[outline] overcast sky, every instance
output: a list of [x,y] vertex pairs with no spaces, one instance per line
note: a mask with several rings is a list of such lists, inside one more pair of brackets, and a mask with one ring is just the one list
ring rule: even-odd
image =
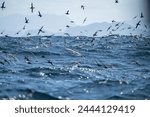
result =
[[[33,1],[35,8],[36,6],[34,14],[37,14],[37,11],[41,10],[39,11],[43,12],[41,13],[48,14],[65,15],[66,10],[70,10],[70,16],[67,16],[71,19],[76,21],[76,24],[80,24],[83,22],[83,18],[87,17],[87,22],[85,23],[101,22],[105,21],[107,22],[111,22],[114,18],[114,20],[119,21],[131,20],[134,16],[139,15],[142,11],[145,15],[146,13],[146,11],[144,10],[146,6],[145,0],[119,0],[119,4],[117,4],[116,5],[115,0],[1,0],[0,1],[1,4],[4,1],[5,1],[6,5],[6,9],[2,11],[1,9],[0,14],[0,16],[5,16],[15,14],[21,14],[32,15],[30,12],[30,5]],[[85,10],[84,11],[80,8],[82,4],[85,6]],[[145,18],[146,19],[147,19],[146,15]]]

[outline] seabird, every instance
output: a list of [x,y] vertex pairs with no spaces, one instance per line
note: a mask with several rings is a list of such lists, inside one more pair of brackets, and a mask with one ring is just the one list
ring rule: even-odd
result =
[[1,36],[4,32],[3,30],[1,33]]
[[83,21],[84,24],[87,19],[87,16]]
[[68,28],[71,26],[67,25],[65,26]]
[[109,28],[113,27],[112,26],[108,27],[107,31],[111,29]]
[[28,36],[30,36],[32,34],[28,32],[27,35]]
[[141,21],[140,21],[136,24],[136,28],[138,28],[138,26],[139,26]]
[[140,18],[144,18],[143,14],[142,12]]
[[64,33],[64,35],[66,35],[70,37],[70,34],[68,33]]
[[54,66],[52,62],[49,60],[47,62],[52,65]]
[[136,16],[134,17],[132,18],[135,19],[138,17]]
[[0,64],[4,65],[4,62],[0,61]]
[[93,37],[97,36],[98,31],[96,31],[93,35]]
[[114,20],[112,20],[112,23],[117,22]]
[[42,13],[41,15],[40,11],[38,11],[38,16],[41,17],[42,17]]
[[119,3],[118,0],[115,0],[115,3]]
[[72,23],[74,23],[74,21],[69,21]]
[[147,30],[147,25],[146,24],[144,25]]
[[25,30],[25,26],[21,29]]
[[69,15],[69,10],[67,10],[66,15]]
[[40,32],[44,33],[43,29],[42,31],[43,27],[43,26],[39,29],[38,34],[39,36]]
[[24,58],[28,64],[32,64],[31,63],[30,59],[26,56]]
[[81,9],[83,9],[84,11],[85,7],[84,5],[83,5],[81,5]]
[[1,7],[3,11],[4,8],[7,8],[5,6],[5,2],[3,2]]
[[103,31],[101,30],[97,30],[93,35],[93,37],[97,36],[97,33]]
[[18,35],[21,31],[20,29],[16,34]]
[[28,20],[25,16],[25,23],[29,23],[29,18]]
[[32,13],[34,12],[32,11],[36,8],[33,6],[33,3],[31,3],[31,7],[30,8]]

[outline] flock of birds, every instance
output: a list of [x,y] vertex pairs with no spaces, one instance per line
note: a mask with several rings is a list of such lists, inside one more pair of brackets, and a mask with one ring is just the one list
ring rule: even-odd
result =
[[[106,30],[109,31],[109,34],[112,34],[113,31],[117,31],[119,29],[121,28],[119,27],[124,26],[122,25],[126,23],[124,22],[117,22],[114,20],[112,20],[112,23],[117,23],[115,24],[115,28],[114,30],[112,25],[107,28]],[[38,30],[37,35],[40,35],[41,33],[45,33],[45,31],[43,31],[44,26],[40,26],[42,27]],[[97,36],[99,32],[101,32],[104,30],[98,30],[94,32],[92,36],[93,36],[93,38]],[[141,24],[141,19],[136,23],[136,24],[135,28],[133,30],[137,29]],[[34,11],[35,7],[33,3],[32,2],[30,8],[32,14]],[[21,31],[26,29],[26,25],[24,25],[22,29],[16,32],[16,36],[17,34],[18,36]],[[1,6],[1,8],[3,11],[6,7],[5,2],[3,2]],[[26,17],[25,18],[25,24],[28,24],[29,23],[29,19]],[[65,14],[65,15],[69,16],[70,14],[70,10],[67,10]],[[38,16],[41,18],[43,16],[39,10],[38,12]],[[83,21],[83,25],[87,20],[87,17],[85,17]],[[81,5],[81,9],[84,10],[85,10],[85,6],[83,5]],[[143,12],[142,14],[141,12],[140,18],[145,18],[144,17]],[[31,36],[31,33],[29,32],[28,31],[27,36]],[[148,28],[148,27],[145,23],[144,25],[147,30]],[[116,1],[114,2],[118,4],[119,2],[118,0],[114,0]],[[71,20],[70,23],[74,23],[76,21]],[[70,25],[66,25],[66,28],[70,28]],[[137,16],[136,15],[133,19],[133,20],[139,17]],[[69,36],[71,35],[67,33],[66,33],[63,34]],[[0,34],[3,35],[4,33],[4,32],[3,30]],[[127,29],[131,29],[130,25]],[[6,34],[5,37],[8,37],[8,34]],[[123,28],[120,30],[125,30],[125,28]],[[62,29],[59,29],[59,31],[62,31]],[[79,32],[82,33],[82,32],[83,31]],[[131,33],[130,33],[131,35],[133,34]]]

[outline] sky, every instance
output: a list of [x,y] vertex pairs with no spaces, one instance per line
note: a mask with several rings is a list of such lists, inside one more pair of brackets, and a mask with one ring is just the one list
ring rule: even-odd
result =
[[[30,15],[37,14],[37,11],[41,11],[44,14],[50,14],[61,15],[65,15],[66,11],[69,10],[70,10],[70,15],[68,16],[70,19],[75,21],[77,25],[81,25],[84,23],[82,23],[84,18],[87,17],[87,21],[85,24],[88,24],[96,22],[110,22],[113,20],[118,21],[122,21],[131,20],[134,16],[139,15],[140,15],[141,12],[143,12],[145,16],[145,20],[149,20],[148,18],[147,11],[144,9],[147,7],[146,2],[148,0],[119,0],[119,3],[117,4],[116,5],[115,0],[4,0],[0,0],[0,4],[4,1],[5,1],[6,7],[6,8],[4,11],[0,10],[0,17],[2,17],[15,14],[28,15]],[[30,10],[30,6],[31,2],[33,2],[35,7],[35,12],[32,14],[31,14]],[[81,5],[83,5],[85,6],[85,10],[80,9]]]

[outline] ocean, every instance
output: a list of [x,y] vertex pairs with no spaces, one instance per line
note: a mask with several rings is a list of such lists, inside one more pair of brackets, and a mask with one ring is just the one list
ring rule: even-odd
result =
[[68,36],[44,36],[22,37],[0,37],[0,99],[13,100],[11,99],[20,100],[69,100],[67,99],[74,100],[141,100],[150,99],[150,37],[142,37],[119,35],[111,35],[107,36],[99,37],[91,38],[93,37],[76,36],[72,37]]

